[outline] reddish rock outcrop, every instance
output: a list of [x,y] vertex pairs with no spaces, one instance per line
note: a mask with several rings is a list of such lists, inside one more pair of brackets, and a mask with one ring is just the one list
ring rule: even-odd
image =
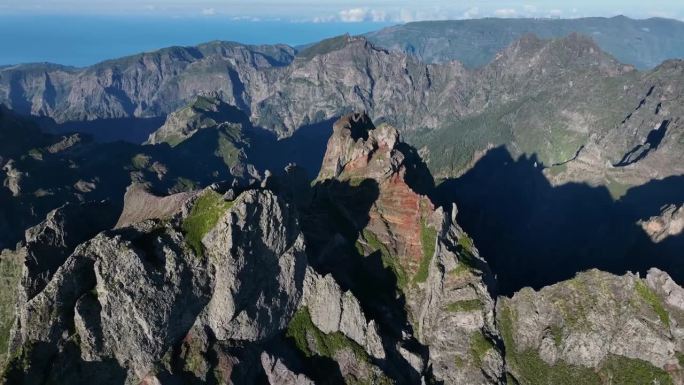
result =
[[416,273],[423,255],[421,240],[421,233],[425,226],[435,226],[430,218],[435,207],[428,197],[419,194],[414,187],[410,185],[408,174],[417,166],[409,163],[410,157],[401,147],[397,130],[385,123],[375,127],[367,115],[358,113],[345,116],[335,123],[318,179],[322,180],[333,178],[342,181],[347,181],[352,185],[360,185],[364,179],[374,180],[378,185],[379,194],[368,213],[369,220],[364,232],[369,232],[381,243],[389,249],[391,255],[396,256],[405,272],[411,277]]

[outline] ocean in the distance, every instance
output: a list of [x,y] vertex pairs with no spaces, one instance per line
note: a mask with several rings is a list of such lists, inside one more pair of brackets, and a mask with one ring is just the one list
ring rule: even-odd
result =
[[0,65],[40,62],[49,62],[74,66],[86,66],[105,60],[171,46],[187,46],[215,40],[235,41],[248,44],[267,44],[282,43],[296,46],[347,33],[359,34],[383,28],[391,24],[370,22],[354,23],[309,23],[274,21],[246,21],[217,17],[191,17],[183,18],[141,17],[33,16],[0,15]]

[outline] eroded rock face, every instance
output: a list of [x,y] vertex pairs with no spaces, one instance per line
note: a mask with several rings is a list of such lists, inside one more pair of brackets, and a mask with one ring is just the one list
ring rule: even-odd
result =
[[73,204],[69,203],[48,213],[46,219],[39,224],[28,229],[25,233],[27,256],[25,263],[26,267],[23,279],[23,284],[28,300],[36,295],[50,280],[53,274],[79,244],[91,238],[96,234],[113,226],[116,210],[111,203],[103,201],[101,202],[90,202],[79,204]]
[[[229,210],[217,213],[218,221],[202,239],[204,253],[199,254],[187,246],[182,224],[189,216],[199,214],[186,208],[167,220],[146,220],[115,230],[107,231],[82,244],[47,278],[45,287],[39,289],[35,296],[21,305],[12,340],[15,351],[23,352],[17,357],[31,363],[30,369],[13,366],[6,378],[29,384],[33,379],[59,376],[49,364],[56,354],[66,349],[70,352],[63,354],[67,371],[94,361],[111,362],[126,374],[126,383],[137,383],[144,379],[152,380],[157,377],[150,374],[174,346],[184,339],[190,341],[191,328],[195,336],[204,335],[205,350],[212,346],[209,341],[263,341],[272,337],[286,326],[300,302],[307,263],[303,240],[294,210],[269,191],[250,190],[241,194]],[[29,251],[37,241],[55,239],[53,231],[59,223],[59,211],[30,233]],[[218,349],[216,354],[229,360],[230,354]],[[65,246],[56,243],[52,249],[59,250]],[[61,233],[67,243],[71,240]]]
[[504,375],[504,360],[498,345],[500,338],[495,322],[494,313],[495,302],[492,297],[495,286],[493,277],[485,260],[481,257],[468,236],[456,223],[456,210],[455,205],[448,215],[440,208],[434,214],[440,224],[437,236],[435,250],[428,269],[428,275],[422,290],[408,291],[409,302],[417,315],[417,331],[420,341],[430,348],[430,364],[436,378],[450,384],[473,383],[502,383]]
[[182,210],[184,204],[197,194],[193,192],[184,192],[161,197],[151,193],[142,185],[135,183],[128,187],[124,196],[124,205],[123,210],[116,224],[116,228],[126,227],[145,220],[152,219],[168,219]]
[[11,195],[15,197],[19,196],[22,192],[22,184],[25,174],[25,173],[15,168],[14,161],[10,159],[7,163],[4,164],[2,169],[6,176],[2,184],[13,194]]
[[301,385],[314,385],[314,382],[302,374],[297,374],[293,372],[279,359],[270,355],[264,351],[261,355],[261,363],[268,379],[269,384],[274,385],[282,384]]
[[236,200],[233,207],[203,239],[207,256],[215,268],[215,284],[212,298],[202,318],[219,340],[230,339],[252,341],[264,339],[285,328],[300,301],[307,262],[303,235],[299,230],[295,211],[269,191],[246,191]]
[[422,255],[421,226],[434,208],[431,201],[417,192],[428,188],[433,182],[426,168],[409,147],[400,142],[398,130],[383,123],[376,128],[365,114],[349,114],[334,124],[334,132],[329,142],[318,180],[333,178],[342,181],[347,181],[352,185],[360,185],[366,180],[374,181],[377,185],[378,195],[369,212],[369,219],[366,230],[389,248],[392,254],[398,258],[409,276],[416,273]]
[[[191,253],[181,247],[183,239],[180,233],[168,228],[157,229],[148,227],[131,236],[130,241],[114,238],[98,247],[96,251],[99,257],[94,265],[96,284],[93,292],[99,303],[99,327],[96,319],[92,329],[101,334],[104,355],[113,355],[122,366],[129,368],[140,378],[152,369],[151,364],[160,359],[169,347],[184,336],[210,298],[211,283],[206,264]],[[88,322],[87,315],[92,310],[85,301],[77,308],[78,314]],[[82,351],[87,354],[98,349],[96,345],[82,345]],[[97,309],[97,304],[91,304]]]
[[[597,374],[619,377],[618,371],[627,371],[642,366],[645,377],[639,381],[665,383],[669,381],[682,382],[676,373],[681,370],[677,356],[682,348],[682,288],[675,284],[667,274],[652,268],[644,280],[633,274],[618,276],[596,270],[581,273],[571,280],[546,287],[537,292],[525,288],[510,299],[500,297],[497,307],[497,321],[506,344],[507,370],[515,377],[525,382],[532,378],[543,378],[553,371],[562,376],[571,373],[598,381]],[[530,362],[538,362],[545,372],[531,373]]]
[[[456,223],[456,210],[448,214],[435,207],[428,197],[419,192],[428,190],[433,182],[424,165],[411,148],[400,141],[397,130],[385,124],[375,127],[364,114],[352,114],[342,118],[335,124],[318,180],[334,179],[353,187],[346,188],[338,183],[323,184],[330,191],[337,191],[338,209],[365,226],[360,229],[356,245],[366,255],[381,254],[382,263],[394,273],[397,288],[405,301],[409,325],[401,326],[405,338],[397,343],[394,353],[402,357],[404,364],[414,368],[417,382],[430,367],[432,379],[448,383],[498,383],[503,381],[504,367],[502,355],[498,347],[499,337],[494,321],[494,301],[489,291],[494,289],[492,276],[486,263],[479,255],[472,242]],[[353,210],[354,202],[344,190],[363,185],[370,180],[377,186],[377,196],[369,206],[366,221]],[[337,324],[344,316],[337,305],[329,304],[321,316],[320,324]],[[412,337],[430,353],[424,354],[407,348]],[[330,285],[320,285],[331,292]]]
[[385,352],[374,320],[368,322],[357,298],[349,291],[344,292],[331,275],[321,276],[311,269],[308,269],[305,280],[303,301],[302,305],[307,307],[313,323],[318,329],[327,334],[336,332],[340,332],[364,348],[368,354],[379,359],[385,359]]
[[[150,221],[119,231],[105,232],[80,246],[57,271],[45,288],[23,306],[17,330],[21,345],[25,347],[39,342],[50,345],[54,349],[66,343],[71,330],[75,331],[82,359],[88,361],[114,358],[120,366],[128,369],[130,379],[142,378],[173,343],[182,338],[195,321],[197,315],[208,301],[211,287],[206,265],[182,246],[182,234],[168,227]],[[39,370],[45,363],[37,360],[36,365]]]
[[639,222],[639,223],[644,231],[654,243],[658,243],[671,236],[675,236],[681,234],[684,229],[684,205],[678,208],[674,205],[669,205],[662,208],[659,216],[655,216]]

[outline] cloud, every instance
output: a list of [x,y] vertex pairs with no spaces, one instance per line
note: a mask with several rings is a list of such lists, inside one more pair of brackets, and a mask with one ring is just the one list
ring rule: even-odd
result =
[[478,7],[472,7],[468,9],[460,16],[465,19],[477,18],[479,15],[480,11]]
[[562,10],[558,9],[553,9],[549,11],[548,14],[551,17],[558,17],[562,16],[563,12]]
[[334,21],[338,20],[344,22],[365,22],[363,21],[382,22],[387,21],[389,17],[386,11],[377,9],[361,8],[352,8],[339,11],[337,17],[337,18],[329,16],[319,17],[314,18],[315,23],[316,22]]
[[350,9],[342,10],[338,13],[339,19],[343,22],[360,22],[365,21],[368,15],[368,10],[363,8],[354,8]]
[[513,17],[517,16],[517,12],[515,9],[509,8],[504,8],[502,9],[497,9],[494,11],[494,15],[498,17],[507,18]]
[[205,8],[200,12],[205,16],[212,16],[216,14],[216,10],[213,8]]

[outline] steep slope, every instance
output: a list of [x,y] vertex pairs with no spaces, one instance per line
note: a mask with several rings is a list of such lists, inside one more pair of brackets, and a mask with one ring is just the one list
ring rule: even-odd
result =
[[535,291],[528,288],[516,293],[511,299],[501,298],[497,304],[497,321],[506,345],[507,370],[518,384],[555,384],[580,382],[584,384],[643,384],[648,383],[669,384],[682,383],[682,349],[681,324],[683,312],[682,303],[684,292],[666,273],[653,268],[644,279],[632,274],[617,276],[595,270],[579,274],[573,279]]
[[[433,69],[408,56],[379,49],[363,38],[346,36],[337,39],[332,48],[326,40],[309,48],[289,66],[281,70],[271,86],[272,91],[256,105],[252,107],[253,115],[258,123],[270,129],[275,129],[283,136],[304,125],[340,116],[351,111],[366,111],[377,120],[385,119],[403,128],[422,126],[429,122],[430,127],[436,124],[437,117],[430,117],[429,107],[442,91],[449,89],[452,93],[449,100],[458,99],[464,71],[457,62],[446,66]],[[413,113],[407,113],[405,106],[411,106]]]
[[125,143],[93,143],[86,135],[72,134],[61,136],[42,133],[32,121],[3,108],[0,112],[0,135],[4,140],[0,148],[0,162],[3,186],[0,190],[0,248],[12,247],[22,236],[25,229],[36,224],[50,211],[68,202],[75,203],[92,200],[108,200],[117,208],[122,208],[124,191],[132,183],[146,184],[152,191],[167,193],[191,189],[218,181],[259,179],[255,169],[247,163],[245,152],[249,145],[244,132],[246,116],[222,103],[222,111],[232,111],[223,115],[212,115],[219,121],[172,148],[168,144],[144,146]]
[[[3,254],[2,264],[25,261],[6,273],[8,287],[19,284],[19,296],[3,298],[3,325],[14,324],[11,332],[0,336],[8,341],[10,357],[2,376],[6,383],[85,383],[96,378],[101,384],[187,382],[238,383],[293,381],[300,383],[408,383],[440,381],[447,383],[503,383],[503,361],[494,320],[493,281],[486,264],[455,220],[455,209],[448,215],[419,193],[432,186],[431,177],[413,149],[399,141],[398,132],[388,125],[374,126],[366,114],[347,115],[335,125],[317,184],[309,188],[301,170],[290,166],[284,174],[269,175],[258,188],[236,186],[227,190],[219,184],[197,192],[155,197],[133,185],[126,195],[127,204],[115,230],[107,230],[112,224],[73,227],[89,217],[69,206],[49,215],[46,221],[27,233],[27,244],[13,256]],[[24,276],[37,279],[13,279],[19,266]],[[60,258],[46,258],[50,247]],[[16,300],[17,312],[8,311]]]
[[[497,297],[497,279],[469,236],[458,226],[456,206],[437,207],[426,194],[433,191],[435,182],[414,148],[401,141],[397,130],[386,123],[375,125],[365,113],[342,116],[334,125],[318,177],[311,187],[302,169],[291,165],[282,173],[269,173],[259,185],[216,183],[208,188],[164,196],[154,195],[139,183],[128,188],[124,207],[115,229],[111,206],[105,202],[71,203],[48,214],[44,221],[25,233],[25,242],[0,255],[0,346],[1,382],[7,384],[55,383],[66,384],[257,383],[330,383],[555,384],[573,382],[604,384],[681,384],[682,320],[684,291],[662,270],[651,269],[645,279],[631,273],[623,276],[592,270],[536,291],[526,287],[508,297]],[[656,231],[661,243],[678,234],[680,211],[673,206],[642,225]],[[212,129],[202,128],[176,147]]]
[[[684,115],[681,100],[684,89],[684,61],[667,61],[649,73],[643,73],[631,82],[625,82],[623,94],[627,94],[629,99],[633,100],[633,105],[619,122],[610,130],[595,132],[577,154],[576,158],[571,160],[550,179],[554,181],[580,180],[600,183],[611,180],[627,185],[639,185],[651,179],[661,179],[674,175],[681,175],[684,171],[682,152],[682,115]],[[618,96],[617,93],[606,95],[610,98]]]
[[[58,121],[163,116],[200,94],[215,97],[238,107],[257,125],[275,133],[279,138],[291,136],[299,130],[339,116],[351,110],[365,110],[376,122],[387,121],[406,133],[407,140],[420,149],[432,171],[439,177],[459,175],[489,147],[505,144],[515,155],[536,153],[545,166],[561,165],[573,159],[580,149],[589,145],[591,136],[606,137],[621,132],[616,126],[631,113],[654,83],[678,89],[677,61],[650,72],[639,73],[606,54],[588,38],[573,34],[564,38],[547,41],[526,35],[498,54],[490,64],[476,71],[468,71],[457,62],[427,65],[405,54],[383,50],[361,37],[338,37],[310,47],[288,61],[277,48],[213,44],[191,49],[172,49],[104,63],[81,71],[75,81],[61,76],[59,88],[74,90],[76,80],[85,82],[77,95],[55,92],[55,109],[44,111],[37,107],[26,109],[20,106],[45,98],[35,95],[24,82],[9,81],[24,76],[20,66],[3,69],[7,101],[22,111],[51,116]],[[630,148],[608,149],[624,156],[634,148],[634,160],[642,160],[648,154],[635,147],[648,139],[626,143]],[[169,118],[168,125],[205,123],[180,123],[191,118],[191,108]],[[145,65],[156,57],[175,71],[159,73],[156,69]],[[103,80],[86,80],[91,76],[105,76],[117,74],[103,90],[93,84],[105,84]],[[670,114],[671,125],[681,113],[674,104],[661,112]],[[606,169],[598,164],[606,159],[601,155],[594,165],[599,173]],[[608,139],[598,148],[622,143]],[[611,163],[618,164],[622,159],[610,159]],[[30,84],[42,82],[31,77]],[[211,66],[208,74],[201,66]],[[58,66],[54,71],[68,71]]]
[[533,19],[522,18],[510,19],[481,19],[414,22],[387,28],[364,35],[371,41],[379,46],[412,54],[429,63],[444,62],[455,60],[460,61],[470,68],[483,66],[490,62],[500,50],[524,35],[531,33],[546,39],[560,38],[575,32],[590,36],[597,41],[600,47],[620,60],[642,69],[653,68],[668,59],[684,57],[683,43],[684,23],[676,20],[657,18],[642,20],[636,20],[621,16],[610,18],[544,19],[537,18]]
[[[144,221],[129,227],[103,233],[78,247],[63,263],[49,282],[34,298],[20,304],[19,318],[12,335],[15,354],[2,377],[11,383],[31,383],[44,380],[60,383],[85,383],[95,378],[104,383],[140,383],[177,370],[177,378],[183,378],[183,372],[197,372],[197,357],[187,356],[198,352],[182,352],[171,348],[187,343],[192,344],[190,333],[208,333],[219,340],[256,341],[269,337],[286,327],[301,297],[306,265],[303,240],[295,218],[284,202],[268,192],[247,192],[233,202],[224,202],[214,206],[206,204],[218,193],[209,190],[188,201],[187,210],[170,222]],[[196,233],[200,242],[197,250],[183,240]],[[206,216],[212,217],[207,227],[197,227]],[[162,359],[167,352],[174,357],[170,362]],[[226,375],[220,371],[231,368],[218,367],[215,375]],[[225,352],[216,342],[217,355]],[[186,366],[175,364],[176,360],[186,361]],[[267,217],[280,219],[276,221],[263,221]]]
[[82,69],[76,69],[50,65],[22,65],[3,68],[0,72],[0,101],[20,113],[51,117],[58,122],[135,117],[163,116],[182,106],[186,101],[203,92],[212,92],[231,104],[242,107],[250,105],[251,94],[245,93],[245,83],[252,82],[262,83],[264,75],[260,70],[286,65],[292,60],[293,49],[286,46],[250,46],[226,42],[213,42],[193,47],[175,47],[104,62]]
[[[372,314],[379,314],[380,330],[391,335],[403,335],[404,345],[398,352],[420,373],[429,368],[428,375],[446,383],[497,383],[501,381],[503,360],[497,347],[498,334],[493,322],[493,302],[489,292],[493,284],[487,265],[479,256],[468,237],[455,222],[455,207],[450,214],[436,208],[427,196],[421,195],[433,185],[431,176],[413,149],[400,141],[397,130],[387,125],[374,126],[366,114],[354,114],[343,117],[336,123],[320,173],[313,206],[321,210],[304,228],[313,249],[311,261],[325,271],[329,271],[353,291]],[[416,342],[424,348],[416,350]],[[390,285],[381,289],[375,286]],[[417,357],[410,358],[409,351]]]
[[[255,123],[282,139],[353,110],[366,110],[375,122],[387,121],[406,134],[407,141],[419,148],[433,173],[440,178],[459,176],[492,146],[505,145],[514,155],[535,154],[546,168],[557,183],[580,179],[596,184],[616,183],[626,185],[642,183],[654,177],[655,165],[672,164],[678,148],[678,119],[682,112],[676,98],[682,77],[678,60],[669,62],[652,71],[640,73],[603,52],[592,40],[573,33],[561,39],[543,40],[526,34],[497,54],[489,64],[477,70],[467,70],[457,62],[427,65],[412,56],[378,48],[362,37],[343,36],[315,44],[293,57],[285,47],[253,47],[217,43],[186,49],[175,48],[104,63],[79,71],[75,78],[54,76],[54,109],[23,108],[46,99],[28,85],[44,84],[43,73],[32,67],[9,67],[1,71],[7,102],[25,112],[50,116],[58,121],[163,116],[199,95],[210,95],[238,107]],[[171,117],[166,126],[190,119],[191,109]],[[569,162],[582,157],[578,171],[562,174]],[[680,174],[681,170],[665,166],[657,177]],[[158,73],[155,59],[174,71]],[[657,126],[665,128],[650,139],[647,134]],[[52,66],[50,70],[71,73],[75,70]],[[654,111],[655,117],[641,117],[646,109]],[[194,131],[194,124],[204,125],[200,120],[180,131]],[[73,92],[76,82],[83,82],[81,91]],[[607,161],[618,168],[612,171],[606,168]],[[643,101],[651,103],[639,111]],[[626,130],[635,132],[627,136],[621,134]],[[68,88],[70,93],[56,91]]]

